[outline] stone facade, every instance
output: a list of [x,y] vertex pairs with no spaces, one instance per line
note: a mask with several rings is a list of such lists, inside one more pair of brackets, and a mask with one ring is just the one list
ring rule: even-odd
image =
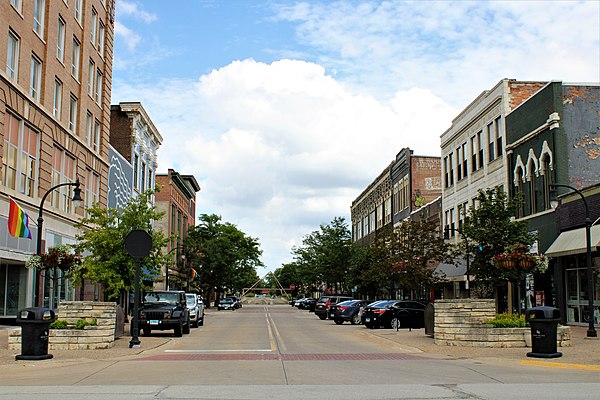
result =
[[[494,318],[496,314],[495,309],[495,301],[491,299],[465,299],[461,300],[441,300],[435,302],[434,323],[434,341],[436,345],[474,347],[495,347],[499,348],[518,347],[529,347],[531,342],[530,328],[495,328],[484,322]],[[566,327],[559,327],[557,334],[557,346],[562,347],[570,346],[570,329]]]
[[[94,302],[84,301],[82,302],[62,302],[59,306],[57,318],[67,322],[69,329],[51,329],[49,333],[49,339],[48,346],[49,350],[72,350],[103,349],[110,348],[114,346],[117,303],[109,302]],[[10,331],[8,341],[8,348],[14,350],[21,350],[21,327]],[[85,319],[89,321],[96,318],[97,326],[87,326],[83,329],[73,329],[78,320]]]

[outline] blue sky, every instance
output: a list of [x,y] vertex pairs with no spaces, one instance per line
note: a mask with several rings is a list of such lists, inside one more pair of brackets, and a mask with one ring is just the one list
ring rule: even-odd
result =
[[198,213],[216,213],[260,241],[266,268],[260,275],[292,260],[290,249],[300,244],[302,237],[340,215],[348,220],[351,202],[386,167],[400,149],[408,146],[420,155],[439,155],[439,136],[449,127],[453,118],[482,92],[506,77],[521,80],[561,80],[565,82],[600,82],[600,1],[469,2],[431,1],[343,1],[177,0],[118,0],[116,14],[112,103],[140,100],[164,139],[159,154],[159,173],[172,168],[183,174],[193,174],[203,188],[197,197]]

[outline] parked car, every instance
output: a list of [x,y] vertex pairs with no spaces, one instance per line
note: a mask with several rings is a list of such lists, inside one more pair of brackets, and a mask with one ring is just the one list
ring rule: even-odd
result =
[[390,300],[386,301],[382,301],[371,304],[364,308],[361,319],[364,325],[368,328],[384,327],[397,329],[403,327],[420,328],[424,326],[424,312],[426,304],[422,302],[407,300]]
[[186,299],[187,308],[189,312],[189,317],[191,326],[197,328],[199,325],[199,309],[197,295],[193,293],[185,293]]
[[343,295],[328,295],[320,297],[316,303],[314,313],[322,320],[327,319],[330,305],[334,305],[347,300],[352,300],[352,297]]
[[198,316],[199,314],[198,322],[199,326],[203,326],[204,325],[205,311],[205,305],[204,300],[201,295],[197,295],[197,299],[199,310]]
[[152,330],[173,330],[175,336],[181,337],[183,333],[188,334],[190,331],[190,321],[185,292],[181,291],[150,291],[145,293],[140,306],[138,322],[138,326],[145,336],[149,336]]
[[235,304],[235,302],[233,298],[227,297],[228,298],[223,298],[219,300],[217,307],[218,311],[223,310],[234,310],[237,308]]
[[301,298],[297,299],[293,299],[289,302],[292,307],[294,307],[294,306],[299,308],[301,303],[306,299],[304,298]]
[[309,310],[312,308],[313,312],[314,310],[314,304],[315,306],[317,300],[313,298],[303,298],[297,305],[298,309]]
[[331,305],[329,309],[329,319],[331,319],[337,324],[341,324],[345,321],[349,321],[353,325],[362,323],[360,314],[361,308],[365,306],[372,302],[365,300],[348,300],[342,302],[335,305]]

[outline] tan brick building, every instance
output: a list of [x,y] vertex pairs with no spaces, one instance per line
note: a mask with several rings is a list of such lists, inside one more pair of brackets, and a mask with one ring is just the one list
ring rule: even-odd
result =
[[[181,258],[183,241],[190,227],[195,225],[196,207],[196,193],[200,191],[200,187],[194,176],[190,175],[182,175],[170,168],[167,174],[156,174],[156,180],[157,186],[161,189],[156,195],[156,199],[155,203],[157,210],[165,213],[165,217],[156,223],[157,229],[163,232],[165,236],[174,236],[168,247],[165,251],[172,252],[173,259],[177,261],[177,266],[167,271],[165,267],[162,272],[163,277],[167,278],[164,283],[160,288],[163,289],[169,285],[169,276],[177,276],[184,280],[188,278],[184,262]],[[173,284],[168,287],[173,288]]]
[[[86,207],[95,202],[106,205],[107,163],[113,50],[114,0],[8,0],[0,2],[0,129],[2,152],[2,168],[0,172],[0,220],[6,221],[8,210],[8,197],[13,197],[30,217],[31,240],[7,236],[6,230],[0,230],[0,284],[9,288],[0,304],[11,304],[5,308],[0,305],[0,316],[14,316],[19,309],[33,304],[36,297],[47,305],[50,292],[42,277],[24,267],[24,263],[36,249],[37,229],[34,222],[43,196],[51,190],[43,208],[44,239],[42,249],[73,242],[77,232],[73,225],[83,214],[83,208],[75,209],[71,202],[72,186],[51,189],[58,184],[80,181]],[[75,291],[61,279],[61,297],[68,300],[75,296]],[[36,296],[35,287],[41,290]]]

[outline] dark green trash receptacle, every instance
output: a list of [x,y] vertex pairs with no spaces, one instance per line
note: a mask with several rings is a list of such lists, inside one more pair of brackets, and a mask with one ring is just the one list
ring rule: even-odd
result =
[[547,358],[554,358],[561,357],[562,353],[557,351],[557,327],[560,320],[560,310],[552,307],[542,306],[530,308],[526,312],[526,321],[531,325],[531,333],[532,351],[526,354],[528,357]]
[[21,340],[21,354],[16,356],[16,360],[38,360],[49,359],[54,356],[48,353],[48,345],[50,324],[56,320],[54,310],[47,308],[33,307],[21,310],[18,315],[16,321],[22,327]]

